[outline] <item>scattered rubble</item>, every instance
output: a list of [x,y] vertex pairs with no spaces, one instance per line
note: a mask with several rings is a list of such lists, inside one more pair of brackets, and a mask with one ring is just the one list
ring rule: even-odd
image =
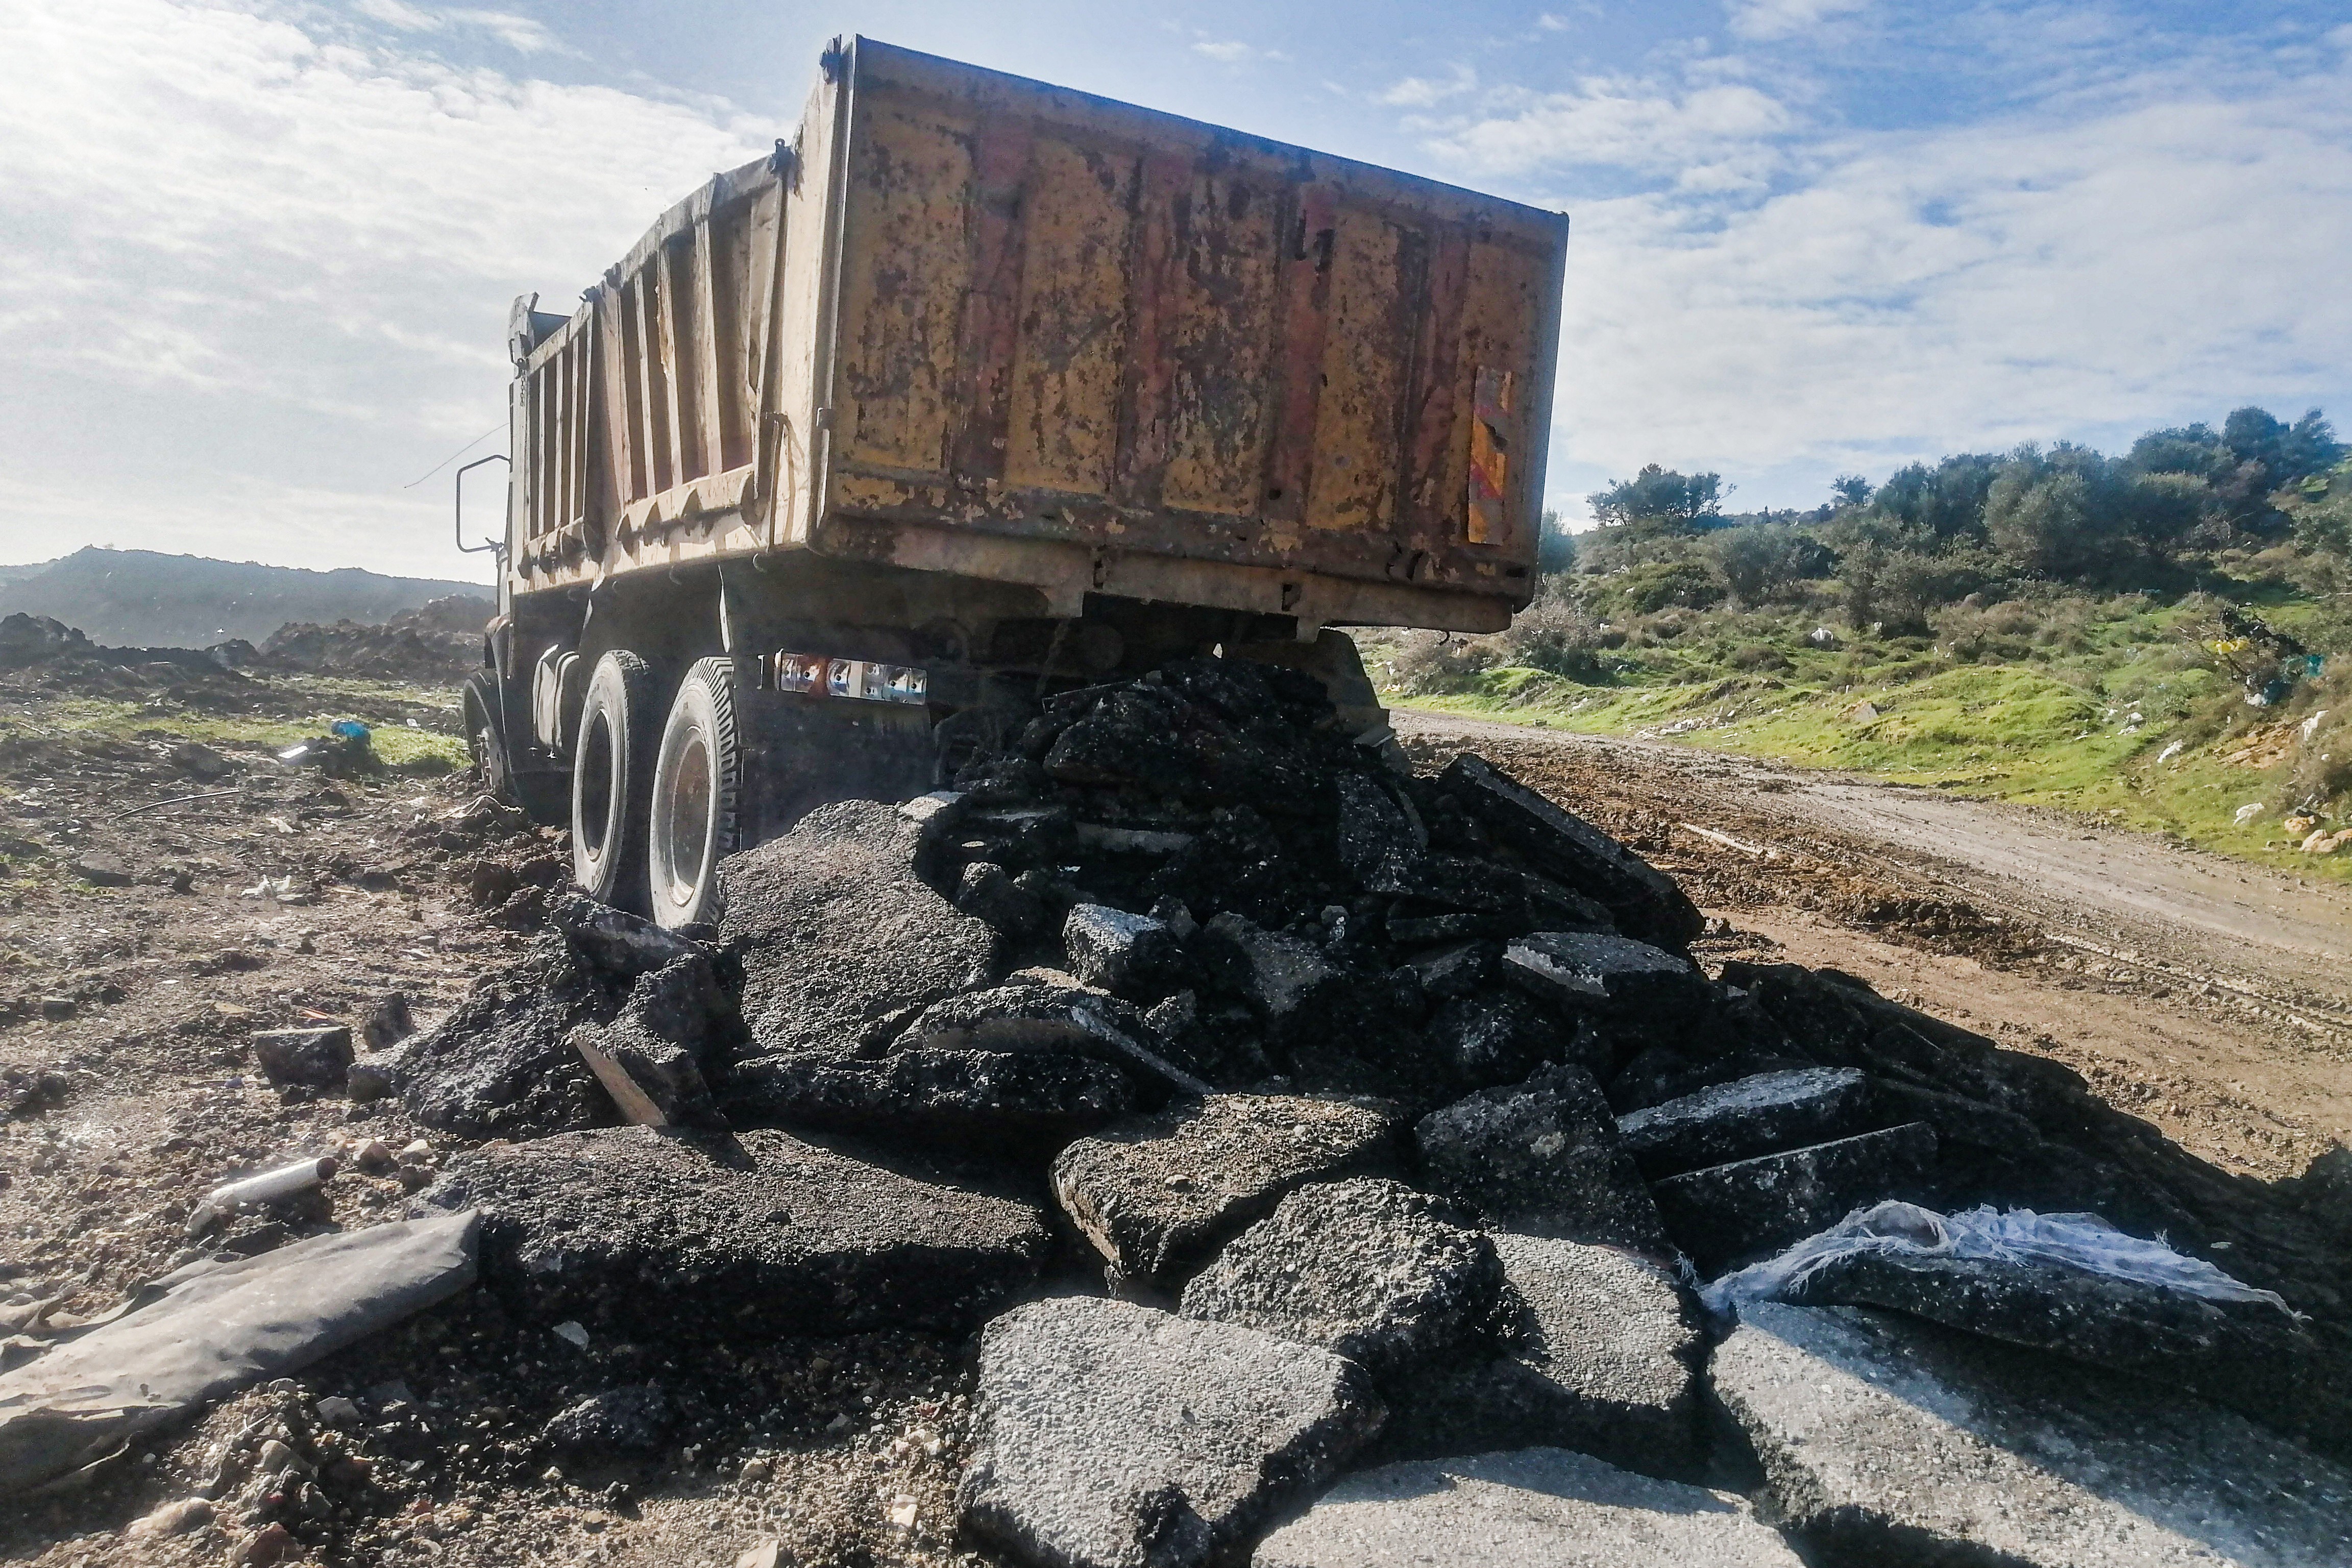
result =
[[1223,1245],[1302,1184],[1355,1175],[1393,1175],[1401,1170],[1394,1118],[1378,1109],[1344,1102],[1286,1096],[1221,1094],[1180,1104],[1154,1117],[1110,1126],[1064,1149],[1052,1166],[1052,1187],[1063,1209],[1106,1260],[1115,1288],[1133,1284],[1167,1290],[1198,1271]]
[[1516,1568],[1533,1563],[1575,1564],[1581,1568],[1797,1568],[1802,1560],[1737,1496],[1624,1472],[1587,1455],[1549,1447],[1384,1466],[1352,1476],[1327,1491],[1304,1515],[1272,1532],[1251,1558],[1252,1568],[1409,1568],[1437,1561],[1469,1568]]
[[1329,1352],[1235,1324],[1202,1321],[1126,1303],[1075,1297],[1023,1306],[992,1321],[982,1335],[976,1388],[976,1436],[958,1500],[967,1528],[1020,1560],[1072,1568],[1191,1568],[1233,1557],[1276,1510],[1326,1480],[1378,1429],[1383,1410],[1358,1366]]
[[[1044,700],[940,792],[906,804],[844,800],[724,865],[719,922],[677,932],[562,890],[561,847],[495,801],[422,798],[375,863],[263,869],[262,920],[311,920],[306,900],[351,887],[394,909],[420,877],[447,880],[507,961],[435,997],[397,973],[331,1014],[192,998],[174,1031],[219,1053],[219,1088],[326,1130],[220,1159],[168,1211],[203,1279],[398,1235],[463,1224],[478,1282],[340,1354],[310,1384],[268,1383],[310,1351],[256,1352],[152,1418],[177,1419],[225,1394],[270,1413],[204,1436],[225,1480],[141,1494],[138,1540],[196,1539],[225,1560],[384,1546],[389,1491],[337,1467],[362,1449],[450,1542],[466,1527],[436,1476],[488,1476],[618,1522],[656,1474],[742,1497],[773,1560],[941,1561],[961,1546],[1030,1564],[1383,1563],[1427,1559],[1626,1563],[1935,1561],[2336,1563],[2345,1557],[2343,1475],[2296,1442],[2342,1451],[2352,1323],[2334,1174],[2283,1194],[2204,1166],[2099,1100],[2070,1071],[1898,1005],[1837,972],[1722,959],[1686,897],[1637,853],[1473,756],[1409,774],[1349,738],[1311,679],[1274,667],[1207,658]],[[1752,1295],[1692,1288],[1894,1199],[2089,1212],[2217,1265],[2302,1313],[1998,1258],[1843,1256]],[[80,1333],[67,1281],[0,1275],[10,1379],[68,1373],[166,1300]],[[799,1534],[760,1489],[835,1458],[867,1533]],[[34,1124],[82,1092],[68,1067],[8,1078],[9,1114]],[[302,1192],[213,1209],[202,1197],[224,1174],[309,1167]],[[241,936],[186,972],[207,982],[267,968],[283,950]],[[243,776],[242,759],[158,754],[180,781]],[[46,986],[23,1015],[74,1018],[99,991]]]
[[483,1282],[521,1317],[577,1322],[593,1331],[708,1339],[858,1333],[883,1327],[969,1328],[1035,1277],[1050,1247],[1042,1217],[1031,1206],[903,1173],[845,1152],[766,1130],[698,1138],[639,1127],[604,1127],[478,1150],[455,1159],[419,1200],[419,1212],[479,1211]]
[[1765,1302],[1743,1307],[1740,1324],[1716,1351],[1710,1375],[1715,1391],[1763,1463],[1766,1495],[1788,1526],[1842,1557],[1886,1561],[1898,1542],[1904,1561],[1924,1563],[1999,1562],[2053,1568],[2161,1563],[2326,1564],[2352,1552],[2352,1474],[2287,1438],[2151,1384],[1866,1309],[1803,1307]]

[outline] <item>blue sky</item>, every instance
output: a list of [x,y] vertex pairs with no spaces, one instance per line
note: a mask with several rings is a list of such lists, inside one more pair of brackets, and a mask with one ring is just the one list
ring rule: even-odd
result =
[[2319,404],[2352,424],[2352,16],[2339,4],[1897,4],[1893,0],[1680,0],[1646,4],[1210,4],[1151,11],[1074,4],[505,3],[0,0],[0,53],[13,67],[0,106],[0,563],[101,542],[293,563],[475,575],[448,547],[446,475],[410,483],[500,419],[504,310],[518,291],[567,300],[709,171],[754,156],[795,118],[825,38],[850,30],[1560,208],[1575,217],[1550,469],[1552,505],[1580,519],[1583,493],[1648,461],[1721,470],[1738,507],[1812,505],[1836,473],[2042,437],[2119,447],[2139,430],[2261,402],[2287,416]]

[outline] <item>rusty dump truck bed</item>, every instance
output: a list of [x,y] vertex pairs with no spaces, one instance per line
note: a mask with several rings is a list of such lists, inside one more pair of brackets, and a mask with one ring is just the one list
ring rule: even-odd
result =
[[1568,224],[1563,216],[863,39],[830,52],[796,139],[770,160],[721,174],[669,212],[566,320],[519,307],[509,587],[518,595],[709,557],[802,552],[1028,585],[1066,616],[1090,594],[1292,616],[1301,626],[1356,623],[1493,630],[1529,596]]

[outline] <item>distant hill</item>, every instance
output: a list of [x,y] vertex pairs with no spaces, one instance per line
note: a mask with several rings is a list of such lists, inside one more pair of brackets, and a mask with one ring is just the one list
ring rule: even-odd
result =
[[42,567],[0,568],[0,616],[18,612],[51,616],[103,644],[202,647],[239,637],[259,644],[289,622],[376,624],[435,600],[459,594],[488,601],[493,595],[486,584],[389,576],[352,568],[322,572],[137,551],[116,551],[86,548]]

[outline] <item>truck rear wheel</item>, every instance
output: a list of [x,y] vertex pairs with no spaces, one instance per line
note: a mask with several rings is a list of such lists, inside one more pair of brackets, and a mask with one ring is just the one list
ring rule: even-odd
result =
[[743,748],[733,700],[731,659],[707,657],[689,668],[670,707],[654,768],[647,847],[647,868],[652,917],[662,926],[675,929],[716,918],[717,863],[740,847],[740,804],[743,770]]
[[650,667],[635,653],[616,649],[604,654],[593,670],[583,701],[572,775],[572,837],[575,883],[592,897],[622,909],[642,907],[646,862],[644,848],[656,721],[655,679]]

